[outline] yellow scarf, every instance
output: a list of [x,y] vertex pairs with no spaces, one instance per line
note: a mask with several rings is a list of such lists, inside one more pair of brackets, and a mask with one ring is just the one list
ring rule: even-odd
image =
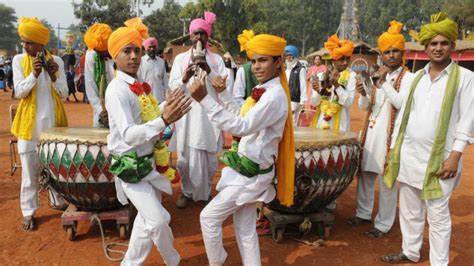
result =
[[[32,133],[34,128],[36,115],[37,99],[36,95],[37,87],[38,86],[34,85],[29,95],[25,98],[21,99],[11,128],[11,133],[19,139],[30,140],[32,139]],[[54,104],[55,122],[55,127],[67,127],[68,125],[67,117],[65,111],[62,101],[55,89],[54,85],[51,81],[51,87],[50,89]],[[33,69],[33,57],[26,53],[22,60],[21,64],[23,71],[25,77],[29,76]],[[51,54],[46,50],[46,60],[52,59]]]

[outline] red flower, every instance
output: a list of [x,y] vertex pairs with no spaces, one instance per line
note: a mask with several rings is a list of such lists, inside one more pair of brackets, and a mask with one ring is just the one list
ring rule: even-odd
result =
[[149,84],[145,82],[142,84],[138,83],[140,82],[135,81],[134,83],[129,85],[130,90],[136,94],[136,95],[140,95],[144,93],[147,94],[149,94],[151,90],[151,88]]
[[258,102],[261,97],[266,91],[266,89],[262,87],[260,88],[257,87],[253,88],[251,97],[257,102]]

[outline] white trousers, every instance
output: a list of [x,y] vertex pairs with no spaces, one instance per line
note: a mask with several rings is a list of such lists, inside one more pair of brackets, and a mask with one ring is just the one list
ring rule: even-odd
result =
[[411,260],[417,262],[420,258],[420,251],[423,240],[423,235],[426,213],[428,218],[429,230],[429,235],[430,253],[429,257],[431,265],[448,265],[449,257],[449,251],[451,232],[451,220],[449,208],[449,200],[452,192],[439,199],[429,200],[421,200],[421,190],[404,183],[400,183],[400,204],[399,208],[400,212],[400,224],[402,236],[402,252]]
[[236,239],[239,249],[243,265],[247,265],[256,266],[261,265],[259,243],[258,236],[256,230],[256,203],[254,202],[241,205],[236,205],[236,200],[239,195],[242,188],[235,186],[230,186],[223,189],[203,210],[200,215],[201,229],[206,251],[210,266],[222,265],[225,262],[227,255],[223,245],[222,225],[228,216],[233,215],[233,221]]
[[218,165],[217,154],[203,150],[185,146],[183,151],[177,162],[177,166],[182,178],[182,191],[185,196],[194,200],[195,201],[207,201],[210,195],[212,180]]
[[[36,151],[27,151],[29,152],[19,153],[22,167],[21,185],[20,192],[20,205],[23,217],[27,216],[31,216],[35,213],[39,206],[38,197],[39,171],[39,164],[38,157]],[[52,189],[48,189],[49,200],[55,205],[58,206],[62,205],[64,203],[64,199]]]
[[376,180],[379,180],[379,199],[378,212],[374,221],[374,227],[379,230],[385,233],[389,231],[393,225],[396,216],[397,198],[397,186],[396,184],[389,190],[383,182],[383,176],[373,172],[367,172],[363,171],[357,182],[357,200],[356,217],[364,219],[371,219],[374,205],[374,199]]
[[174,238],[170,226],[169,228],[170,215],[161,204],[161,195],[160,191],[154,189],[151,184],[145,181],[133,184],[122,182],[122,187],[129,200],[134,204],[138,211],[138,213],[135,219],[129,243],[129,246],[121,265],[142,265],[147,257],[154,243],[166,264],[167,265],[178,265],[180,260],[180,256],[173,245]]

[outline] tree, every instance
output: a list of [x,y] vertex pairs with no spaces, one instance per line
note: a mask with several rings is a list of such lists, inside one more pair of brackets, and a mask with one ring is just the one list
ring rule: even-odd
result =
[[19,38],[16,32],[15,22],[17,21],[17,17],[15,15],[15,10],[11,7],[7,6],[3,4],[0,4],[0,17],[2,18],[0,21],[0,36],[2,36],[0,39],[0,48],[10,50],[14,50],[16,45],[19,41]]
[[159,42],[159,48],[164,48],[167,42],[181,35],[181,22],[179,19],[179,15],[182,8],[175,0],[165,0],[163,7],[152,12],[149,16],[145,17],[144,22],[148,27],[150,36],[156,37]]
[[131,2],[128,0],[84,0],[79,3],[73,1],[72,4],[74,8],[74,14],[77,18],[81,20],[82,27],[82,31],[85,32],[89,26],[97,22],[103,23],[107,24],[114,29],[123,26],[123,22],[135,16],[135,13],[132,6]]
[[41,22],[49,29],[50,33],[50,38],[48,42],[45,46],[47,49],[51,49],[57,47],[58,47],[58,38],[55,32],[53,27],[46,19],[42,19]]
[[474,27],[474,0],[452,0],[450,1],[446,1],[442,9],[449,13],[448,14],[452,16],[454,20],[458,23],[460,32],[460,37],[465,37],[467,30],[472,31]]

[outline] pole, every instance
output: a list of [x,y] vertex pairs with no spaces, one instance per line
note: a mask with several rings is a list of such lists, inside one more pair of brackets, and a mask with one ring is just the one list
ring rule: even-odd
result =
[[58,37],[57,48],[59,52],[60,46],[60,32],[61,26],[60,28],[60,23],[58,23],[57,32],[58,30]]

